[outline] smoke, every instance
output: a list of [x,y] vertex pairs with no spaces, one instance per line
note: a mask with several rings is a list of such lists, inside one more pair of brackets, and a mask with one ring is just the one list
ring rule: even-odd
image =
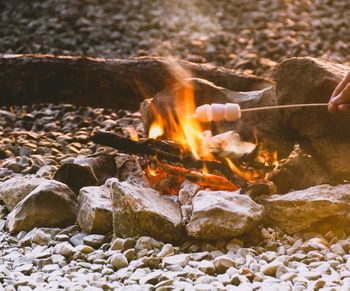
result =
[[[210,15],[210,7],[203,6],[204,1],[188,0],[178,0],[176,1],[162,1],[162,10],[155,10],[151,12],[165,33],[157,36],[158,38],[153,49],[156,55],[165,56],[183,56],[190,53],[186,51],[188,47],[194,47],[193,52],[197,50],[199,54],[210,50],[209,40],[223,29],[215,17],[216,16]],[[171,41],[176,38],[176,42]]]

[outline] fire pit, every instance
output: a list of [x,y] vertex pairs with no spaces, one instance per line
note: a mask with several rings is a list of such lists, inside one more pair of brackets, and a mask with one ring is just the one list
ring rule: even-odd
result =
[[[243,258],[254,257],[261,244],[277,252],[277,247],[265,243],[313,232],[334,238],[329,233],[341,233],[340,238],[349,234],[349,224],[347,214],[350,208],[349,184],[350,170],[347,160],[348,130],[342,125],[348,123],[349,116],[329,115],[325,108],[305,108],[245,113],[239,121],[203,123],[192,117],[197,106],[214,103],[236,103],[245,108],[301,103],[325,103],[333,88],[345,73],[347,68],[311,58],[290,59],[280,64],[275,72],[275,82],[251,76],[238,75],[229,70],[182,62],[170,63],[165,59],[148,58],[126,61],[43,56],[7,56],[0,59],[0,97],[4,106],[0,112],[2,130],[0,185],[3,221],[2,228],[18,235],[23,245],[50,239],[36,232],[38,228],[70,227],[76,223],[86,236],[84,243],[95,249],[107,243],[112,236],[117,239],[105,248],[128,252],[129,257],[120,259],[118,253],[111,263],[117,270],[140,255],[141,248],[147,258],[141,263],[152,270],[161,264],[166,267],[177,265],[184,269],[190,258],[164,243],[173,243],[185,251],[198,252],[215,244],[220,249],[234,253],[243,252],[242,244],[254,246]],[[235,264],[232,259],[220,254],[212,270],[216,274],[224,273]],[[292,247],[315,250],[330,248],[328,242],[313,239]],[[74,252],[58,244],[54,251],[71,258]],[[161,255],[146,253],[157,248]],[[126,246],[131,237],[137,237],[130,246]],[[267,268],[262,274],[277,273]],[[211,271],[203,265],[200,270]],[[247,275],[253,282],[256,277]],[[71,240],[78,232],[69,236]],[[252,268],[244,270],[250,274]],[[130,249],[138,252],[132,255]]]

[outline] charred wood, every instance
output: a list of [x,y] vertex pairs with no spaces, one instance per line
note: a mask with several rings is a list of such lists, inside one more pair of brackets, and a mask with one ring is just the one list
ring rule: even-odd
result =
[[243,187],[247,184],[245,180],[234,173],[225,162],[197,160],[190,155],[181,153],[179,146],[177,144],[153,139],[142,139],[138,141],[135,141],[120,135],[108,132],[98,131],[90,139],[95,143],[111,147],[116,149],[121,152],[131,154],[148,156],[152,161],[165,161],[171,163],[178,163],[182,166],[189,168],[202,169],[206,166],[211,173],[217,171],[231,181],[240,187]]

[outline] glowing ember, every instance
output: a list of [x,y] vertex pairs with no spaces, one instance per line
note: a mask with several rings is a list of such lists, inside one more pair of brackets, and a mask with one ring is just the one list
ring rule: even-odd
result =
[[148,166],[147,168],[147,172],[152,176],[155,177],[157,176],[157,170],[153,168],[150,166]]
[[260,175],[256,170],[252,169],[241,169],[236,166],[230,159],[226,158],[225,159],[231,170],[239,176],[243,178],[248,181],[252,181],[256,180],[260,178]]

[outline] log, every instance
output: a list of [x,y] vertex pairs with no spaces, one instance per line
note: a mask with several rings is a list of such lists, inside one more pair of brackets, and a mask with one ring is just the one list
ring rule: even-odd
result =
[[[120,108],[134,110],[139,108],[139,103],[147,97],[152,96],[175,82],[175,78],[170,71],[168,62],[166,58],[148,57],[124,60],[96,58],[29,54],[30,55],[0,55],[0,105],[17,105],[39,103],[71,103],[76,105],[112,108]],[[193,76],[206,79],[220,86],[237,91],[244,91],[257,90],[270,86],[272,81],[259,77],[240,75],[231,70],[208,65],[198,64],[178,60],[179,65],[192,72]]]
[[229,167],[226,162],[208,161],[194,159],[192,156],[182,154],[179,149],[179,146],[174,143],[166,142],[160,140],[148,139],[142,139],[138,141],[135,141],[120,135],[108,132],[99,131],[89,138],[90,140],[97,144],[108,146],[114,148],[123,153],[148,156],[153,161],[160,161],[164,160],[170,163],[178,163],[187,168],[203,169],[206,166],[210,172],[219,171],[220,173],[240,187],[246,186],[247,182],[242,178],[236,175]]
[[239,189],[239,187],[227,179],[223,176],[216,175],[212,174],[204,174],[197,171],[190,170],[182,167],[178,167],[162,163],[157,163],[157,167],[162,170],[169,174],[182,177],[195,183],[204,188],[210,188],[214,190],[218,190],[235,191]]

